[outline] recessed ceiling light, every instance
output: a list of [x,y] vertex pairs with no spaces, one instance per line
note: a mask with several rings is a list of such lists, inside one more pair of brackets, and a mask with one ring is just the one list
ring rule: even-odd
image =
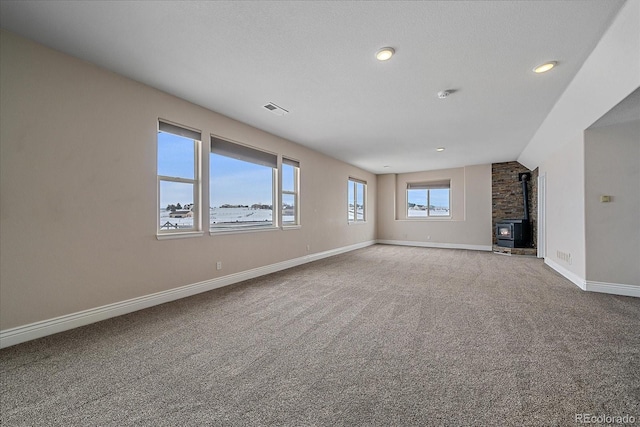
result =
[[540,65],[534,68],[533,71],[536,73],[543,73],[548,71],[555,67],[557,65],[557,61],[551,61]]
[[383,168],[387,169],[391,167],[389,165],[385,165],[384,164]]
[[440,147],[436,149],[437,152],[441,152],[445,150],[445,149],[444,147]]
[[382,48],[376,52],[376,58],[380,61],[385,61],[389,59],[394,55],[395,51],[393,48],[389,47],[385,47],[383,48]]

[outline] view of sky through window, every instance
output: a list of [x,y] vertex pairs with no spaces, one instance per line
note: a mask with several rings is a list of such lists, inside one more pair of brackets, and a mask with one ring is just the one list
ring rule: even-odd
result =
[[236,205],[251,206],[255,204],[273,205],[272,168],[216,154],[210,154],[210,207],[218,207],[225,205]]
[[[430,189],[430,201],[431,205],[438,207],[449,207],[449,189]],[[422,190],[408,190],[408,202],[418,205],[426,206],[426,191]]]
[[[211,196],[210,203],[211,207],[218,207],[224,204],[237,205],[272,204],[271,168],[218,155],[210,154],[210,182]],[[194,145],[192,139],[165,132],[158,132],[158,175],[194,179]],[[160,206],[163,208],[169,205],[179,203],[183,205],[193,203],[193,188],[189,185],[181,185],[177,183],[163,183],[161,194]],[[293,188],[292,178],[289,174],[285,174],[283,183],[286,188]]]
[[294,191],[294,167],[290,165],[286,164],[282,164],[282,189],[286,191]]
[[[170,177],[174,177],[194,179],[194,168],[195,148],[193,140],[188,138],[165,132],[158,132],[158,175]],[[175,204],[179,203],[182,205],[193,203],[193,186],[178,183],[166,182],[162,182],[160,207],[164,208],[170,204]]]

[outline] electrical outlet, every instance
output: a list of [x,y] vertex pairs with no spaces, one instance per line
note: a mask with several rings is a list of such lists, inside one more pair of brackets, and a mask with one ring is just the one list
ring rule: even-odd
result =
[[427,235],[427,240],[430,240],[431,238],[431,236],[429,235]]
[[217,270],[221,270],[222,268],[222,262],[220,261],[219,260],[216,264],[216,268]]
[[308,253],[310,250],[310,245],[306,245],[306,249]]

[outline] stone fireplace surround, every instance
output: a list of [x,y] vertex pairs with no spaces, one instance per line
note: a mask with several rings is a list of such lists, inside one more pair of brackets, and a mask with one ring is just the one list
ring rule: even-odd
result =
[[[492,234],[494,252],[522,255],[536,255],[537,251],[537,187],[538,169],[531,171],[516,161],[492,164]],[[504,219],[524,218],[522,185],[518,178],[518,173],[531,172],[531,178],[529,184],[529,218],[532,228],[532,245],[528,248],[507,248],[497,246],[497,240],[495,234],[495,228],[498,221]]]

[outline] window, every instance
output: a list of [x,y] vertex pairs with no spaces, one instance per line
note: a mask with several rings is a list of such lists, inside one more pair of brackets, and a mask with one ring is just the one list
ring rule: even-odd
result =
[[282,205],[282,222],[283,226],[300,225],[299,216],[299,162],[289,159],[283,157],[282,162],[282,178],[281,183]]
[[274,211],[276,193],[275,188],[277,165],[277,159],[276,155],[217,138],[212,136],[211,141],[210,166],[210,230],[218,231],[272,227],[276,226]]
[[407,218],[413,218],[436,217],[450,217],[450,181],[446,181],[419,183],[407,183]]
[[200,157],[201,133],[164,122],[159,121],[157,137],[158,218],[158,234],[166,234],[195,231],[200,230]]
[[366,219],[366,188],[367,186],[365,181],[357,180],[353,178],[349,178],[348,183],[348,222],[364,222]]

